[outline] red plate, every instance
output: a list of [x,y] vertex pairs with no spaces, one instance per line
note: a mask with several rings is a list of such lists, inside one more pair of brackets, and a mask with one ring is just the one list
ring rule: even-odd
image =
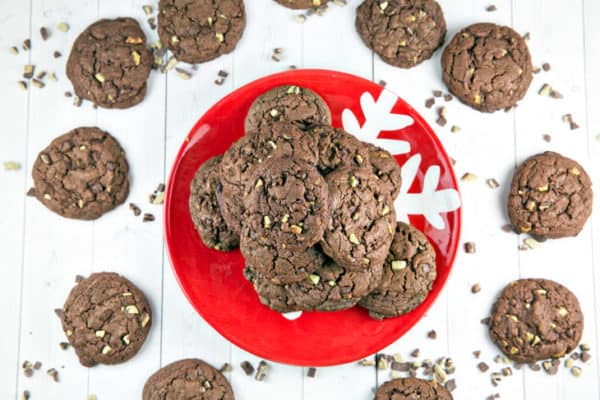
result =
[[[188,135],[177,156],[168,181],[165,204],[165,232],[168,249],[175,274],[185,294],[198,313],[221,334],[236,345],[260,357],[282,363],[305,366],[329,366],[357,360],[379,351],[401,337],[422,317],[441,291],[451,269],[459,243],[460,221],[460,201],[450,160],[433,131],[411,106],[380,86],[361,78],[338,72],[319,70],[300,70],[281,73],[257,80],[235,91],[214,105],[197,123]],[[434,245],[437,255],[437,279],[430,294],[422,305],[411,312],[398,318],[376,321],[360,308],[331,313],[305,312],[293,321],[261,305],[249,282],[243,276],[244,261],[239,251],[224,253],[210,249],[203,245],[193,225],[188,208],[189,185],[197,168],[208,158],[225,152],[231,144],[244,134],[244,118],[253,100],[262,93],[284,83],[313,89],[326,101],[331,109],[334,126],[342,127],[342,113],[346,129],[359,136],[401,153],[410,145],[412,151],[395,156],[403,169],[403,191],[396,204],[398,215],[409,214],[411,223],[423,231]]]

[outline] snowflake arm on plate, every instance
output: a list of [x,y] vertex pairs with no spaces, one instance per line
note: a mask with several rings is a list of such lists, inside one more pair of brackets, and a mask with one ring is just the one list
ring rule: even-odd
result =
[[[401,168],[402,174],[402,184],[400,193],[394,204],[399,220],[408,221],[408,215],[423,215],[430,224],[437,229],[445,229],[445,221],[441,214],[457,210],[460,206],[460,199],[457,190],[451,188],[438,190],[440,175],[440,167],[436,165],[430,166],[425,173],[421,193],[408,193],[409,188],[413,185],[421,164],[422,158],[420,154],[415,154],[407,160]],[[401,114],[395,114],[391,112],[399,97],[384,89],[376,101],[369,92],[364,92],[360,99],[361,108],[365,117],[365,122],[361,127],[357,118],[350,109],[343,110],[342,119],[344,129],[361,140],[378,146],[388,151],[393,155],[409,154],[411,150],[410,143],[404,140],[386,139],[377,138],[380,132],[385,131],[400,130],[413,124],[414,120],[409,116]]]

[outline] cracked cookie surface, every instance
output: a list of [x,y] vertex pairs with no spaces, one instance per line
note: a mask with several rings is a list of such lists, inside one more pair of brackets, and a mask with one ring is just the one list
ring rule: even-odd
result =
[[153,374],[147,381],[144,386],[141,400],[189,399],[192,400],[234,400],[234,396],[232,388],[226,378],[216,369],[204,361],[197,359],[184,359],[172,363],[162,368]]
[[245,8],[243,0],[160,0],[158,15],[158,32],[161,43],[172,52],[177,60],[193,64],[209,61],[221,55],[232,52],[241,38],[245,28],[246,22]]
[[135,285],[125,278],[115,273],[104,272],[93,274],[79,282],[71,291],[60,314],[63,329],[71,345],[75,350],[82,366],[91,367],[97,364],[117,364],[128,360],[134,356],[142,346],[148,334],[152,320],[151,309],[144,295]]
[[584,325],[583,315],[577,298],[570,290],[556,282],[543,279],[521,279],[513,282],[504,288],[493,308],[489,324],[489,332],[492,339],[502,352],[512,360],[523,363],[529,363],[550,358],[558,358],[575,350],[581,338]]
[[435,0],[365,0],[358,8],[356,14],[356,27],[359,34],[366,45],[377,53],[383,60],[389,64],[403,68],[411,68],[430,58],[437,49],[443,44],[446,32],[446,24],[442,9]]
[[530,54],[526,42],[519,34],[509,27],[486,23],[470,25],[455,35],[444,51],[442,58],[443,79],[450,91],[454,94],[464,103],[478,110],[485,112],[491,112],[515,106],[517,102],[525,96],[532,80],[532,66]]
[[278,3],[288,8],[293,9],[308,9],[318,7],[327,4],[329,0],[274,0]]
[[396,200],[401,188],[401,168],[393,156],[387,151],[374,145],[366,143],[366,145],[369,151],[369,161],[375,175],[379,178],[381,185],[385,186],[392,200]]
[[375,400],[411,400],[415,399],[424,400],[452,400],[453,398],[450,392],[444,387],[434,381],[429,381],[412,377],[400,378],[389,381],[380,386],[377,390],[375,396]]
[[129,192],[128,167],[124,151],[114,137],[98,128],[82,127],[73,130],[53,140],[45,149],[40,152],[33,166],[32,174],[36,198],[49,209],[63,217],[87,220],[96,219],[124,202]]
[[547,152],[533,156],[519,166],[514,175],[508,199],[508,212],[511,222],[519,233],[527,233],[540,238],[558,238],[577,235],[583,228],[592,211],[593,198],[592,183],[586,171],[576,162],[557,153]]
[[317,125],[308,131],[317,138],[318,144],[318,157],[317,166],[322,175],[326,175],[338,168],[347,167],[363,167],[369,164],[369,148],[355,137],[341,129],[326,125]]
[[88,100],[103,108],[129,108],[139,103],[144,99],[147,89],[147,80],[151,70],[152,60],[151,54],[146,47],[146,37],[136,20],[129,18],[119,18],[114,20],[104,19],[93,23],[80,34],[74,43],[67,62],[66,73],[73,86],[75,92],[80,98]]

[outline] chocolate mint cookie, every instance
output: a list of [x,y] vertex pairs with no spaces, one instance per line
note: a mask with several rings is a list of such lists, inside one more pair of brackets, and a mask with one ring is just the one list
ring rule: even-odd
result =
[[494,305],[489,324],[489,330],[491,338],[507,357],[515,361],[523,363],[529,363],[548,358],[558,358],[573,351],[577,346],[581,338],[584,325],[583,315],[578,301],[575,295],[565,287],[553,281],[542,279],[521,279],[510,284],[504,289]]
[[378,179],[369,168],[343,168],[333,172],[326,177],[330,192],[330,217],[321,244],[324,252],[334,260],[339,265],[350,270],[362,270],[383,263],[388,253],[394,234],[394,227],[396,223],[396,215],[391,201],[387,192],[380,184]]
[[274,0],[278,3],[288,8],[295,9],[306,9],[318,7],[327,4],[328,0]]
[[383,277],[378,288],[361,300],[360,305],[368,310],[372,317],[378,319],[396,317],[410,311],[422,303],[430,291],[436,276],[436,257],[434,249],[424,234],[406,223],[397,222],[393,241],[383,269]]
[[82,127],[73,130],[53,140],[48,147],[41,151],[34,163],[32,173],[36,196],[46,207],[64,217],[87,220],[96,219],[124,202],[129,192],[128,167],[124,152],[114,137],[98,128]]
[[363,167],[369,165],[369,148],[352,135],[346,132],[341,129],[326,125],[318,125],[311,129],[310,133],[316,137],[318,142],[318,149],[319,153],[317,166],[320,172],[325,175],[338,168],[345,167]]
[[104,364],[117,364],[128,360],[136,354],[143,344],[148,334],[151,324],[151,309],[143,293],[129,281],[116,273],[103,272],[93,274],[79,282],[71,291],[60,314],[63,329],[69,342],[76,352],[82,365],[87,367],[91,367],[99,363]]
[[387,151],[371,144],[366,144],[369,150],[369,161],[375,174],[380,180],[381,185],[386,187],[392,200],[395,200],[400,191],[401,185],[401,168],[392,155]]
[[234,396],[233,391],[229,383],[221,373],[204,361],[197,359],[186,359],[174,362],[162,368],[153,374],[147,381],[144,386],[142,396],[142,400],[218,400],[234,400]]
[[590,178],[584,169],[576,162],[557,153],[546,152],[534,156],[526,160],[515,172],[508,200],[508,213],[511,221],[519,233],[527,233],[543,238],[558,238],[578,235],[591,213],[593,201],[592,184]]
[[217,195],[222,189],[219,177],[219,172],[222,156],[216,156],[204,162],[196,173],[190,187],[190,192],[189,207],[191,216],[195,226],[199,233],[204,244],[217,250],[227,251],[236,248],[239,242],[239,235],[234,234],[227,226],[221,214]]
[[300,129],[305,130],[316,124],[331,124],[331,116],[329,108],[325,102],[321,97],[311,90],[297,86],[289,85],[285,85],[276,87],[259,96],[252,104],[245,120],[245,128],[246,132],[251,132],[260,130],[276,121],[288,121],[299,127]]
[[232,52],[241,38],[245,28],[246,20],[244,4],[243,0],[160,0],[158,16],[158,32],[161,43],[172,52],[177,60],[193,64],[209,61],[221,55]]
[[106,19],[98,21],[91,25],[79,35],[73,46],[67,62],[66,73],[73,86],[75,92],[80,98],[88,100],[103,108],[129,108],[139,103],[144,99],[147,89],[147,80],[150,73],[152,62],[152,57],[146,46],[146,37],[136,20],[129,18],[120,18],[112,20]]
[[450,91],[466,104],[478,110],[485,112],[491,112],[513,106],[525,96],[532,79],[532,67],[530,54],[526,43],[520,35],[509,27],[486,23],[478,23],[470,26],[457,33],[445,49],[442,58],[443,79]]
[[436,400],[452,400],[453,398],[450,392],[444,387],[439,384],[435,381],[429,381],[416,378],[411,377],[407,378],[400,378],[389,381],[379,387],[376,392],[375,396],[375,400]]
[[433,0],[366,0],[357,8],[356,17],[356,27],[359,34],[366,45],[373,50],[387,63],[403,68],[410,68],[430,58],[437,49],[443,44],[446,32],[446,24],[442,10],[437,2]]
[[315,164],[318,157],[316,140],[315,136],[301,131],[295,126],[287,122],[281,121],[267,127],[257,132],[248,133],[231,146],[229,150],[224,154],[221,164],[220,175],[223,190],[220,197],[221,212],[229,228],[238,235],[241,231],[243,208],[243,198],[245,185],[249,180],[255,166],[272,157],[291,157]]
[[270,158],[256,167],[247,184],[244,199],[244,210],[243,225],[251,230],[254,234],[279,248],[294,250],[304,250],[319,242],[323,235],[328,214],[328,187],[314,165],[297,159],[287,157],[285,158]]

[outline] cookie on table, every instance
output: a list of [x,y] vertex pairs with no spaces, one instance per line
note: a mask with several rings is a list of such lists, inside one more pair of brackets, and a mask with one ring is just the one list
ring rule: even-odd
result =
[[301,130],[288,122],[280,121],[257,132],[248,133],[233,144],[223,156],[220,171],[220,178],[223,189],[219,198],[222,214],[229,228],[234,232],[239,235],[241,231],[243,208],[243,199],[245,187],[256,165],[272,157],[291,157],[315,164],[318,157],[317,143],[315,136]]
[[392,200],[395,200],[399,193],[401,188],[401,168],[395,159],[388,151],[371,144],[365,144],[369,150],[369,161],[375,174],[380,180],[381,185],[386,187]]
[[131,107],[141,102],[145,97],[147,90],[147,81],[152,67],[152,57],[146,46],[146,37],[137,21],[131,18],[120,18],[116,19],[102,19],[92,24],[81,33],[74,43],[68,59],[66,69],[67,75],[73,86],[76,94],[81,98],[92,102],[103,108],[115,108],[122,109]]
[[148,334],[151,325],[152,315],[150,307],[144,295],[135,285],[125,278],[115,273],[102,272],[93,274],[86,278],[81,280],[71,291],[60,314],[63,330],[83,366],[91,367],[97,364],[116,364],[124,362],[132,358],[142,346]]
[[328,0],[274,0],[278,3],[288,8],[293,9],[308,9],[318,7],[327,4]]
[[285,85],[276,87],[259,96],[251,105],[245,120],[245,131],[250,132],[257,131],[278,121],[288,121],[299,127],[300,129],[305,130],[316,124],[325,124],[327,125],[331,123],[331,115],[329,107],[321,97],[310,89],[292,85]]
[[34,163],[32,173],[36,198],[50,210],[64,217],[85,220],[94,220],[126,201],[129,190],[128,165],[124,151],[115,138],[108,133],[94,127],[80,127],[56,138],[38,155]]
[[328,187],[323,178],[317,170],[314,164],[288,157],[282,158],[270,158],[257,166],[247,183],[244,198],[244,205],[245,211],[242,219],[244,227],[248,227],[253,233],[277,247],[292,250],[301,251],[313,246],[321,240],[327,220],[329,210],[328,201]]
[[522,363],[530,363],[549,358],[558,358],[573,351],[581,340],[584,324],[584,318],[577,298],[570,290],[558,283],[550,280],[540,279],[522,279],[513,282],[504,288],[493,308],[489,323],[489,332],[492,339],[504,354],[512,360]]
[[160,40],[163,46],[171,51],[177,60],[193,64],[206,62],[233,51],[241,38],[245,28],[246,22],[244,0],[190,0],[186,1],[174,0],[160,0],[158,14],[158,32]]
[[220,209],[217,195],[222,189],[219,177],[219,173],[222,156],[216,156],[204,162],[197,171],[190,186],[190,192],[189,207],[191,216],[195,226],[204,244],[209,247],[217,250],[228,251],[237,247],[239,243],[239,236],[234,233],[229,229],[222,216]]
[[339,265],[350,270],[361,270],[383,263],[387,256],[394,236],[394,228],[396,224],[396,216],[393,205],[385,188],[381,186],[378,179],[369,168],[343,168],[335,171],[326,176],[326,181],[329,187],[330,207],[330,217],[321,244],[323,251]]
[[318,140],[318,159],[317,166],[320,172],[325,175],[338,168],[347,167],[364,167],[369,165],[369,148],[367,147],[355,137],[341,129],[326,125],[317,125],[309,131]]
[[402,68],[411,68],[430,58],[437,49],[443,44],[446,32],[446,23],[442,9],[435,0],[366,0],[357,8],[356,17],[356,28],[364,43],[377,54],[387,63]]
[[424,400],[452,400],[453,398],[450,392],[443,386],[434,381],[430,381],[412,377],[400,378],[389,381],[380,386],[377,390],[375,396],[375,400],[411,400],[415,399]]
[[442,58],[443,79],[450,91],[464,103],[480,111],[491,112],[512,107],[525,96],[532,80],[532,66],[531,57],[526,42],[519,34],[509,27],[496,25],[491,23],[478,23],[465,28],[456,34],[445,49]]
[[390,250],[383,267],[383,277],[378,287],[367,296],[361,300],[360,305],[368,310],[370,315],[376,319],[391,318],[399,316],[412,310],[424,301],[431,289],[437,275],[436,268],[436,258],[435,251],[425,235],[412,226],[402,222],[397,222],[394,237]]
[[577,235],[581,231],[592,211],[593,198],[592,183],[586,171],[575,161],[553,152],[546,152],[531,157],[521,164],[514,174],[508,200],[508,212],[511,222],[519,233],[527,233],[540,238],[558,238]]
[[232,388],[226,378],[216,369],[204,361],[197,359],[186,359],[174,362],[160,369],[151,376],[145,383],[142,394],[142,400],[188,399],[201,400],[234,400],[234,396]]

